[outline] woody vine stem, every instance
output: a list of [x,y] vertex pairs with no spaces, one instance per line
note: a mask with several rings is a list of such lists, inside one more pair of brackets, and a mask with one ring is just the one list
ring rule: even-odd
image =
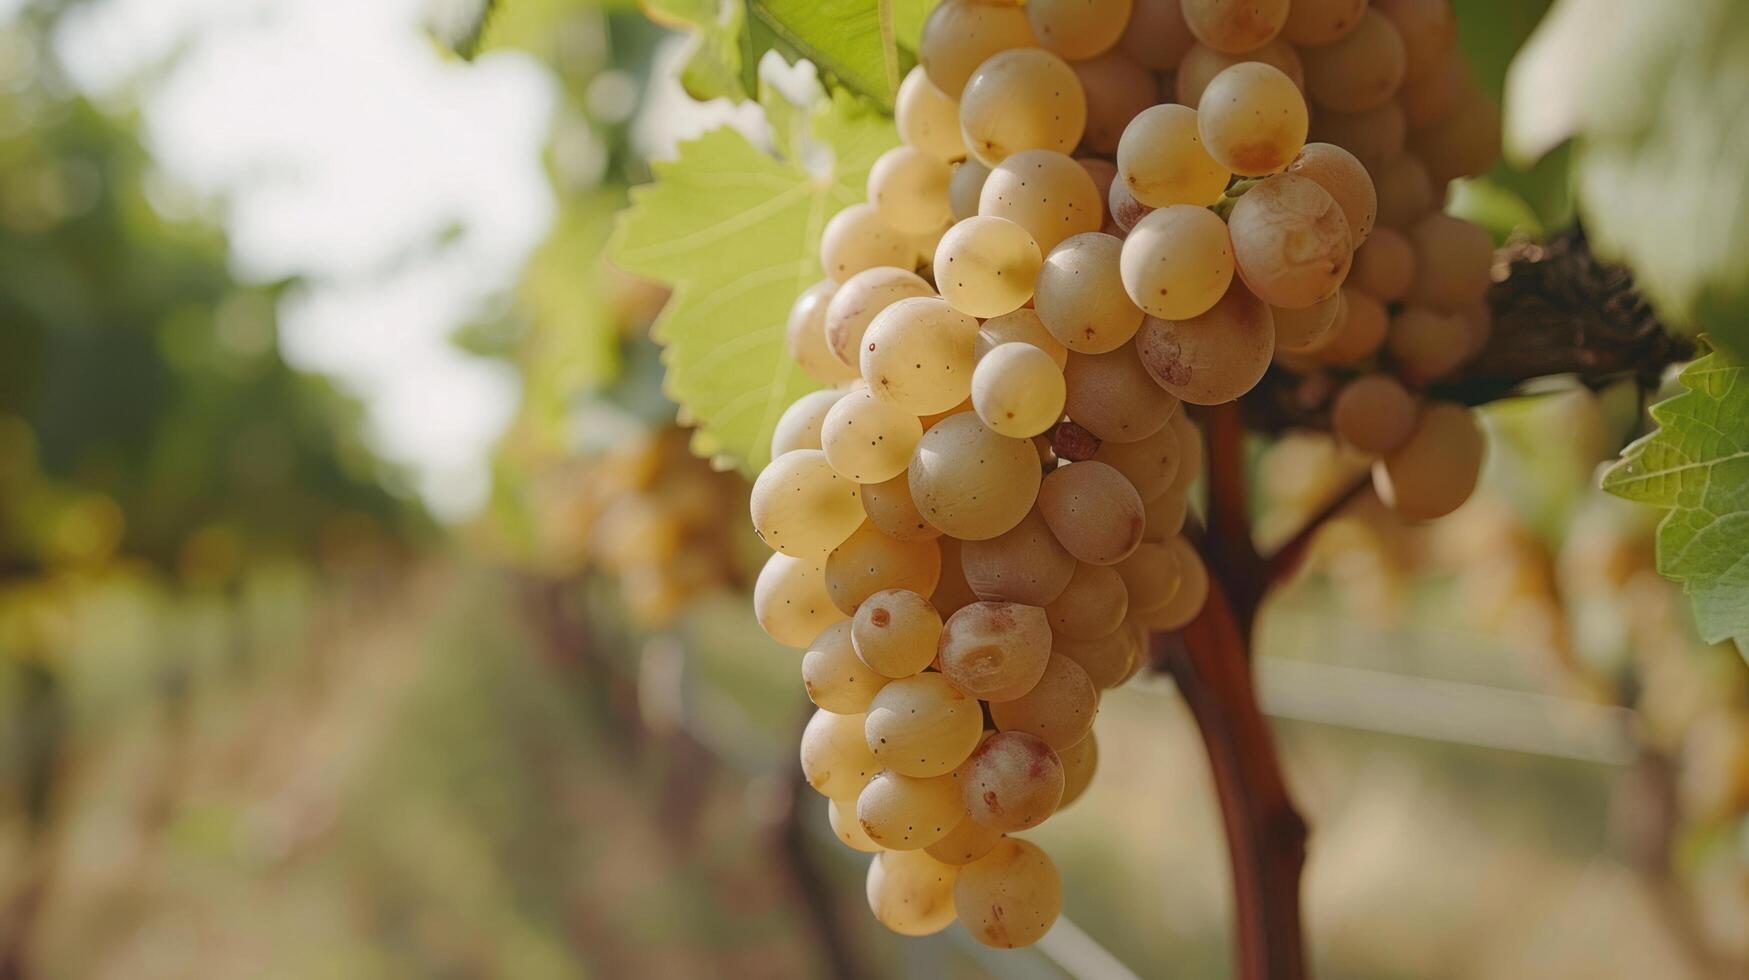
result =
[[[1210,573],[1210,596],[1201,614],[1181,631],[1153,635],[1149,650],[1152,666],[1173,676],[1203,735],[1221,810],[1235,884],[1235,974],[1243,980],[1293,980],[1306,974],[1299,891],[1309,829],[1289,796],[1269,728],[1256,700],[1249,656],[1256,614],[1269,588],[1293,574],[1317,528],[1370,486],[1364,478],[1339,494],[1268,559],[1258,553],[1251,536],[1244,453],[1245,428],[1268,432],[1328,426],[1327,397],[1334,386],[1308,387],[1287,376],[1271,376],[1249,400],[1245,417],[1234,403],[1210,409],[1203,419],[1208,442],[1208,496],[1199,548]],[[1655,387],[1665,368],[1694,356],[1692,345],[1666,332],[1637,292],[1627,271],[1597,260],[1579,228],[1539,245],[1510,246],[1500,256],[1504,274],[1488,294],[1495,327],[1489,345],[1464,375],[1440,385],[1432,394],[1476,406],[1507,396],[1533,378],[1568,374],[1591,388],[1628,380],[1645,390]]]

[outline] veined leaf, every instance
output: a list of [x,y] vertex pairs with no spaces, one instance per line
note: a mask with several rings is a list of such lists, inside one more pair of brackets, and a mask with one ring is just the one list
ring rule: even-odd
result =
[[1686,390],[1650,409],[1660,428],[1626,448],[1622,459],[1604,475],[1603,488],[1621,497],[1670,509],[1658,528],[1656,545],[1658,572],[1683,584],[1690,597],[1702,637],[1710,642],[1733,640],[1749,655],[1749,369],[1721,352],[1696,359],[1678,378]]
[[754,89],[743,77],[757,70],[757,56],[744,63],[745,10],[741,0],[642,0],[642,7],[651,20],[664,27],[693,33],[686,63],[681,72],[681,85],[692,98],[702,101],[718,98],[743,99]]
[[923,21],[936,0],[644,0],[645,11],[660,24],[695,31],[694,45],[682,81],[694,98],[749,98],[757,92],[756,68],[766,51],[776,50],[791,62],[804,58],[814,63],[825,80],[863,96],[887,112],[891,110],[897,85],[913,64]]
[[705,456],[729,455],[749,474],[765,465],[772,428],[787,405],[818,385],[791,362],[784,347],[785,321],[794,298],[822,276],[818,256],[820,233],[836,211],[863,198],[868,168],[897,139],[889,122],[843,91],[813,114],[811,132],[786,159],[768,155],[732,129],[720,128],[681,146],[678,160],[654,164],[655,182],[632,191],[632,205],[621,216],[609,254],[625,269],[672,285],[673,294],[651,333],[666,348],[667,392],[699,428],[694,448]]

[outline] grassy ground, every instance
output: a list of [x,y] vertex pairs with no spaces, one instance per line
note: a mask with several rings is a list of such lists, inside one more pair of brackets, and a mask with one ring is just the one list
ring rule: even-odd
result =
[[[72,641],[51,665],[67,722],[46,822],[33,827],[10,796],[0,826],[0,882],[14,915],[0,935],[42,977],[810,977],[828,974],[775,830],[803,705],[794,682],[794,654],[771,647],[733,598],[703,605],[672,634],[639,638],[616,630],[606,592],[578,595],[572,609],[595,612],[593,636],[554,628],[545,593],[504,572],[438,561],[402,578],[322,584],[294,571],[261,572],[229,597],[172,595],[132,579],[83,586],[67,609]],[[1596,765],[1284,722],[1278,727],[1293,785],[1316,830],[1306,885],[1312,946],[1320,976],[1345,978],[1686,977],[1638,881],[1609,857],[1602,823],[1613,771]],[[1154,688],[1112,694],[1100,719],[1102,770],[1085,799],[1034,835],[1064,869],[1067,915],[1142,976],[1217,977],[1228,974],[1226,857],[1200,743],[1177,698]],[[872,976],[1063,976],[1046,957],[977,950],[955,931],[927,941],[899,941],[870,926],[859,895],[863,862],[825,837],[823,805],[806,797],[811,852],[835,889],[835,914]]]

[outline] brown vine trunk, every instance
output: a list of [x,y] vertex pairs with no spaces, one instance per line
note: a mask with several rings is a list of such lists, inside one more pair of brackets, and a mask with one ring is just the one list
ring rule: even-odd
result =
[[[1498,252],[1497,264],[1504,267],[1504,276],[1492,285],[1486,297],[1493,324],[1487,345],[1458,374],[1429,384],[1427,395],[1476,407],[1518,393],[1527,380],[1566,375],[1593,389],[1630,381],[1644,390],[1655,390],[1666,367],[1694,357],[1694,343],[1665,329],[1625,268],[1598,260],[1581,228],[1574,227],[1541,243],[1514,243]],[[1307,378],[1274,367],[1245,399],[1245,422],[1253,430],[1272,433],[1293,429],[1329,430],[1330,402],[1342,381],[1373,368],[1364,366],[1330,368],[1328,374]]]
[[1210,574],[1209,596],[1200,614],[1181,631],[1153,635],[1149,644],[1153,667],[1171,674],[1199,726],[1209,757],[1226,836],[1234,886],[1236,975],[1244,980],[1298,980],[1306,975],[1300,908],[1300,878],[1309,830],[1288,795],[1270,729],[1257,703],[1250,665],[1251,634],[1256,612],[1271,581],[1271,569],[1252,541],[1244,447],[1244,424],[1236,403],[1209,408],[1203,417],[1208,459],[1207,531],[1187,530],[1196,539]]
[[1155,667],[1173,675],[1204,737],[1220,806],[1232,869],[1235,900],[1236,975],[1244,980],[1295,980],[1305,975],[1300,909],[1300,876],[1305,856],[1307,827],[1289,799],[1269,729],[1256,702],[1244,635],[1219,583],[1211,582],[1210,595],[1201,614],[1180,632],[1154,635],[1150,651]]
[[[1307,380],[1274,368],[1246,401],[1244,416],[1234,403],[1207,409],[1204,418],[1208,447],[1206,531],[1200,535],[1200,550],[1210,570],[1210,597],[1201,615],[1181,631],[1151,637],[1152,665],[1173,675],[1197,722],[1208,751],[1228,842],[1234,880],[1237,975],[1245,980],[1285,980],[1306,975],[1298,892],[1308,830],[1289,798],[1267,724],[1256,702],[1249,661],[1253,621],[1269,587],[1294,573],[1318,527],[1369,488],[1364,476],[1336,496],[1276,553],[1264,559],[1252,543],[1244,447],[1245,429],[1274,433],[1292,428],[1328,429],[1330,400],[1345,370]],[[1487,296],[1494,326],[1490,342],[1462,374],[1430,387],[1429,395],[1476,406],[1517,393],[1526,380],[1568,374],[1591,388],[1631,379],[1644,390],[1655,387],[1665,367],[1692,358],[1694,345],[1665,331],[1623,268],[1597,260],[1581,228],[1573,228],[1541,245],[1519,244],[1500,253],[1506,271]]]

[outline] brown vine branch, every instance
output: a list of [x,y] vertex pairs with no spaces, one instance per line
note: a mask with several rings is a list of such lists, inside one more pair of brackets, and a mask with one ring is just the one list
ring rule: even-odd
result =
[[[1667,331],[1638,290],[1628,269],[1602,261],[1593,253],[1582,229],[1575,227],[1540,244],[1514,243],[1498,255],[1505,274],[1490,288],[1487,299],[1494,326],[1486,347],[1456,376],[1428,387],[1428,395],[1477,407],[1520,392],[1528,380],[1567,375],[1594,389],[1630,379],[1646,391],[1656,387],[1665,368],[1695,356],[1694,343]],[[1323,377],[1306,378],[1274,367],[1246,400],[1246,423],[1256,431],[1277,432],[1293,428],[1329,429],[1329,400],[1338,386]],[[1337,380],[1356,371],[1334,369]]]
[[[1329,429],[1329,400],[1339,386],[1341,371],[1306,377],[1273,368],[1241,409],[1231,404],[1208,410],[1208,527],[1201,544],[1212,578],[1205,611],[1184,630],[1151,638],[1153,665],[1173,674],[1200,727],[1213,770],[1234,873],[1239,976],[1248,980],[1303,977],[1304,961],[1298,894],[1308,829],[1287,794],[1269,732],[1256,703],[1247,655],[1255,614],[1269,585],[1290,575],[1302,560],[1317,530],[1369,486],[1364,475],[1331,501],[1266,561],[1258,553],[1251,536],[1243,430]],[[1694,345],[1665,331],[1623,268],[1599,261],[1577,227],[1541,245],[1518,245],[1502,253],[1506,271],[1487,296],[1494,327],[1488,344],[1460,375],[1428,389],[1431,396],[1477,406],[1515,393],[1534,378],[1568,374],[1594,389],[1629,378],[1645,390],[1655,387],[1667,366],[1693,357]]]
[[1370,471],[1363,471],[1346,488],[1335,495],[1307,520],[1295,534],[1272,553],[1266,561],[1268,578],[1271,583],[1279,583],[1292,576],[1305,558],[1312,541],[1321,527],[1367,491],[1372,486]]
[[1267,571],[1252,539],[1245,451],[1244,423],[1236,402],[1208,408],[1203,418],[1208,450],[1208,481],[1207,534],[1204,551],[1214,577],[1220,581],[1237,617],[1242,636],[1248,641],[1254,616],[1268,585]]
[[1210,594],[1201,614],[1181,631],[1153,635],[1149,649],[1154,667],[1172,674],[1204,737],[1220,806],[1235,881],[1237,974],[1243,980],[1296,980],[1304,975],[1299,886],[1308,828],[1289,799],[1269,729],[1256,702],[1247,651],[1248,641],[1218,579],[1211,579]]

